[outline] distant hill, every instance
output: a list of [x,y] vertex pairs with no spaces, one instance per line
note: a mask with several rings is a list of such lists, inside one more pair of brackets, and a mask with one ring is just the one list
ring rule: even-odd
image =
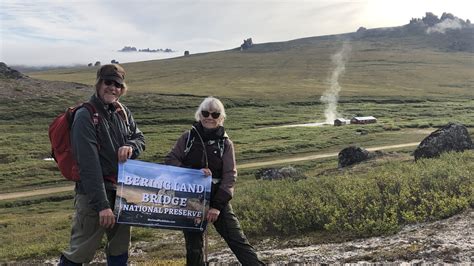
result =
[[[391,44],[403,42],[403,47],[416,49],[423,48],[429,48],[436,49],[443,52],[474,52],[474,24],[471,24],[469,19],[465,21],[448,13],[443,13],[441,19],[429,12],[423,18],[414,18],[407,24],[402,26],[370,29],[361,27],[355,32],[343,34],[322,36],[299,39],[284,42],[257,44],[252,45],[247,52],[270,52],[286,50],[307,45],[317,44],[326,41],[337,41],[344,40],[352,42],[370,41]],[[240,48],[235,49],[240,51]]]
[[[244,50],[237,48],[224,51],[197,54],[175,58],[123,64],[127,72],[127,81],[132,91],[145,93],[190,94],[194,95],[279,100],[291,97],[297,99],[313,99],[319,102],[319,97],[329,87],[328,78],[335,67],[330,57],[340,50],[344,43],[350,45],[351,51],[344,73],[338,82],[342,86],[341,97],[395,97],[399,98],[428,97],[463,97],[474,98],[474,26],[468,21],[445,15],[442,20],[429,13],[424,18],[414,20],[403,26],[388,28],[367,29],[361,28],[354,32],[345,34],[311,37],[282,42],[255,44],[256,37],[251,46]],[[96,68],[76,68],[28,73],[32,77],[50,80],[60,80],[83,83],[93,85]],[[441,27],[447,22],[452,22],[449,27]]]
[[49,81],[32,78],[8,66],[4,63],[0,61],[0,98],[3,100],[13,99],[20,100],[39,99],[43,97],[83,97],[93,91],[91,87],[80,83],[59,81]]

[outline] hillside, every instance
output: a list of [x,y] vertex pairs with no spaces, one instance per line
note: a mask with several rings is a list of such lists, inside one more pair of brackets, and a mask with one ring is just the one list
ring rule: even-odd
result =
[[51,97],[67,99],[69,97],[73,97],[84,96],[91,93],[92,89],[90,86],[81,83],[60,81],[48,81],[27,77],[29,76],[22,76],[19,78],[14,78],[0,77],[0,97],[2,101],[13,100],[21,101],[39,99],[45,97]]
[[[329,87],[328,78],[335,67],[331,61],[331,56],[340,50],[345,42],[351,50],[344,74],[339,81],[342,88],[341,97],[402,97],[406,98],[419,97],[474,97],[474,27],[470,24],[460,29],[448,30],[444,33],[435,32],[430,34],[426,33],[426,27],[420,27],[417,23],[398,27],[362,30],[353,33],[305,38],[284,42],[255,44],[248,49],[242,51],[235,49],[168,59],[124,64],[128,72],[127,80],[133,91],[173,94],[195,94],[197,89],[201,95],[211,95],[230,97],[280,100],[288,97],[318,100],[323,91]],[[32,77],[50,80],[61,80],[92,84],[96,68],[76,68],[50,71],[28,73]]]

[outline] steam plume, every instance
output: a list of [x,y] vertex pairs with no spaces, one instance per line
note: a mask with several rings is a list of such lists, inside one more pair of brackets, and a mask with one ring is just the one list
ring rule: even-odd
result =
[[340,77],[344,74],[345,70],[345,65],[349,58],[351,51],[351,47],[349,43],[344,43],[342,49],[332,56],[332,62],[335,67],[329,79],[330,84],[330,88],[327,89],[320,98],[321,102],[326,103],[325,116],[327,124],[332,124],[339,115],[337,111],[337,105],[341,88],[338,81]]

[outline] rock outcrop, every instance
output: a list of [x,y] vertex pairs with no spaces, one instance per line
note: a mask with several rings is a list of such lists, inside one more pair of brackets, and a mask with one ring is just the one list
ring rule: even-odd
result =
[[458,152],[474,148],[474,146],[467,129],[464,125],[455,123],[449,123],[449,124],[433,132],[420,143],[417,148],[414,152],[414,156],[415,160],[422,158],[434,158],[445,152],[449,152],[453,151]]
[[19,79],[27,77],[27,76],[18,71],[7,66],[5,63],[1,62],[0,63],[0,78],[7,79]]

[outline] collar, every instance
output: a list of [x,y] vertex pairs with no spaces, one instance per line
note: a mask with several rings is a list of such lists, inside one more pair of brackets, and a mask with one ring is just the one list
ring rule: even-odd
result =
[[204,141],[220,139],[224,138],[228,138],[228,137],[223,126],[219,126],[215,129],[205,129],[201,123],[202,122],[195,122],[193,125],[202,137]]
[[91,96],[90,101],[91,102],[97,107],[97,109],[102,111],[106,113],[109,112],[113,112],[117,109],[116,108],[113,104],[106,104],[98,97],[96,93]]

